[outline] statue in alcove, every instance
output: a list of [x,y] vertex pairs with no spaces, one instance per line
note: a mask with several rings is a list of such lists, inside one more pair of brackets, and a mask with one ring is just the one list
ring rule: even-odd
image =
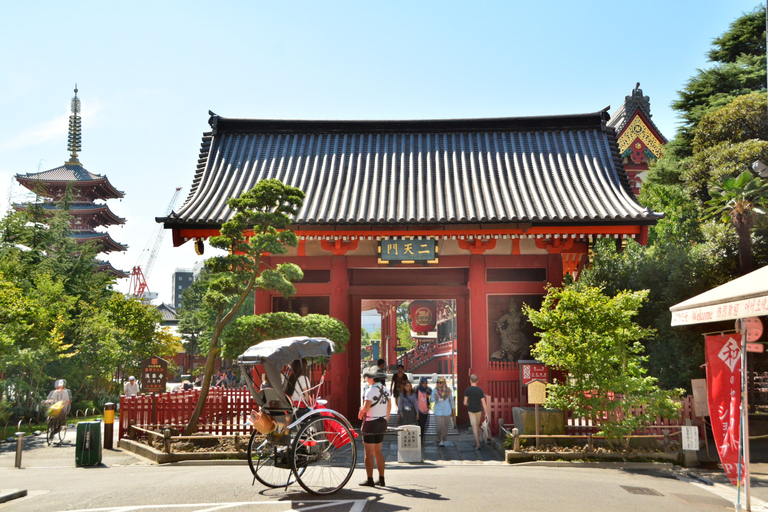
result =
[[514,299],[510,299],[508,308],[508,312],[495,321],[496,329],[500,336],[501,341],[499,350],[491,354],[490,359],[493,361],[507,361],[511,362],[530,358],[530,349],[531,341],[528,337],[522,330],[525,320],[521,309],[517,304]]

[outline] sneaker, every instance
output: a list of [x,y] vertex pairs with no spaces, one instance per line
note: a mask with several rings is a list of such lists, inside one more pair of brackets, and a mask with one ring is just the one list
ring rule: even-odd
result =
[[359,485],[362,486],[371,487],[375,487],[375,484],[372,478],[368,478],[367,480],[360,483]]
[[440,447],[445,447],[445,443],[443,442],[441,442],[437,445]]

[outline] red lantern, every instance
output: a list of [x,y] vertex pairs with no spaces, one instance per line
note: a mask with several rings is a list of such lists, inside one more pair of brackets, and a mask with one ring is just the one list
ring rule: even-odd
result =
[[411,327],[414,332],[421,333],[429,332],[435,330],[437,318],[437,312],[435,303],[431,301],[415,301],[410,304],[410,309]]

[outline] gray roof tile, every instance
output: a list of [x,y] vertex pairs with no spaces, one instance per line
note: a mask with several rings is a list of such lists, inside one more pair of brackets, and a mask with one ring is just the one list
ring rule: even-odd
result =
[[212,132],[204,134],[200,157],[190,193],[183,207],[165,219],[166,227],[218,226],[232,215],[225,200],[253,187],[261,179],[275,178],[301,189],[308,195],[294,222],[300,225],[315,224],[381,225],[531,222],[535,224],[582,223],[651,223],[660,216],[639,205],[632,194],[617,149],[615,131],[606,125],[606,111],[568,116],[424,121],[296,121],[232,119],[211,115]]

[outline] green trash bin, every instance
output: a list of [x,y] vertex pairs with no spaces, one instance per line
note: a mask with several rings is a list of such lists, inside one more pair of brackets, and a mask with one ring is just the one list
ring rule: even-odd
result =
[[96,466],[100,465],[102,461],[101,421],[90,421],[86,422],[81,422],[77,424],[76,448],[76,467]]

